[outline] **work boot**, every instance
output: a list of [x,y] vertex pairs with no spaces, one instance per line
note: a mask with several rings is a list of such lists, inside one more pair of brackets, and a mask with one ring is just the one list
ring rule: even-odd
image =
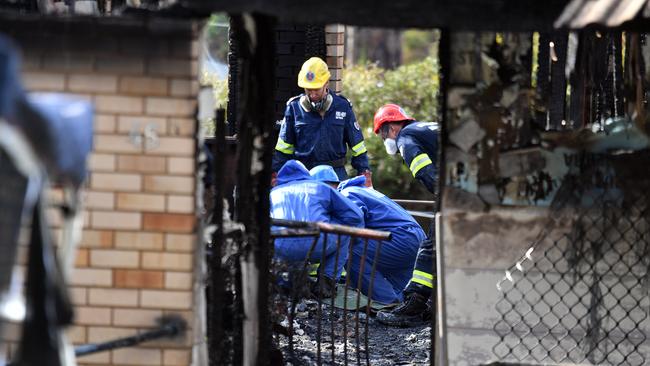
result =
[[408,294],[403,303],[402,303],[391,311],[378,311],[376,318],[379,322],[389,326],[402,327],[412,327],[425,324],[431,319],[431,302],[424,296],[415,292],[414,293]]
[[326,276],[322,276],[321,281],[318,281],[312,284],[312,295],[314,298],[318,298],[320,293],[320,298],[322,299],[336,297],[336,281]]

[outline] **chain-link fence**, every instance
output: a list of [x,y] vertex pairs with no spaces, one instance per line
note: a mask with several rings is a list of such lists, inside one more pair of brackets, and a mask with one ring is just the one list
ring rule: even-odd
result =
[[551,238],[550,231],[541,233],[538,239],[497,285],[503,296],[495,306],[501,318],[493,328],[500,338],[492,350],[499,360],[532,363],[582,363],[604,365],[643,365],[650,361],[650,348],[646,342],[650,325],[648,317],[650,274],[650,206],[649,201],[650,175],[643,168],[648,166],[648,153],[611,156],[581,155],[565,178],[550,210],[549,221],[570,220],[570,230],[558,238]]

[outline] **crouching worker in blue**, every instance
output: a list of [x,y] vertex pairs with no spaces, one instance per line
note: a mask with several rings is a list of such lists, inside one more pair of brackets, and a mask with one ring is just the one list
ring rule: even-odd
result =
[[[341,182],[338,187],[339,191],[357,205],[361,210],[364,216],[365,228],[391,232],[391,240],[382,243],[378,257],[375,257],[379,241],[369,240],[363,272],[361,276],[361,292],[368,295],[371,278],[373,263],[377,262],[371,296],[374,301],[385,304],[399,303],[403,300],[402,292],[411,278],[413,266],[416,258],[419,245],[426,237],[425,233],[411,215],[385,195],[373,189],[365,187],[365,176],[360,176]],[[356,287],[359,276],[360,264],[364,249],[364,243],[361,239],[353,243],[352,256],[349,260],[348,274],[351,279],[351,283]],[[329,166],[314,167],[310,172],[314,178],[324,181],[330,181],[337,176]]]
[[[271,218],[301,221],[315,221],[359,227],[363,227],[363,219],[361,211],[353,203],[327,184],[312,179],[309,172],[301,162],[294,160],[290,160],[280,168],[277,178],[277,184],[270,192]],[[350,242],[350,237],[341,236],[338,259],[336,255],[337,249],[337,235],[328,235],[326,243],[322,233],[320,238],[313,250],[309,260],[320,263],[319,271],[323,271],[322,275],[323,281],[318,287],[322,298],[330,297],[335,295],[336,283],[347,260]],[[275,256],[290,263],[303,263],[307,256],[314,239],[310,237],[296,237],[294,238],[279,238],[275,240]]]

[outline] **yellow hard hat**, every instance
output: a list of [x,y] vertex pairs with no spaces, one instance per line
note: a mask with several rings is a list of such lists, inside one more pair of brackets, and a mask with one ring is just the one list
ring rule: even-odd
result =
[[303,64],[298,76],[298,86],[302,88],[311,89],[318,89],[323,87],[329,80],[331,75],[325,62],[320,58],[316,57],[312,57]]

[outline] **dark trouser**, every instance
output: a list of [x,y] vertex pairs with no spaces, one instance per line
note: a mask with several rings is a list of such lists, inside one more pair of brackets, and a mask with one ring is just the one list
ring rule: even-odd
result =
[[345,167],[334,167],[334,171],[335,171],[340,181],[343,181],[349,178],[348,177]]
[[404,291],[404,294],[416,292],[426,297],[430,297],[436,285],[436,270],[435,235],[435,230],[430,230],[431,232],[429,237],[420,243],[413,272],[413,276],[407,285]]
[[319,165],[329,165],[333,167],[340,181],[343,181],[349,178],[345,167],[346,160],[345,157],[343,158],[332,161],[324,162],[317,162],[303,161],[303,163],[309,170]]

